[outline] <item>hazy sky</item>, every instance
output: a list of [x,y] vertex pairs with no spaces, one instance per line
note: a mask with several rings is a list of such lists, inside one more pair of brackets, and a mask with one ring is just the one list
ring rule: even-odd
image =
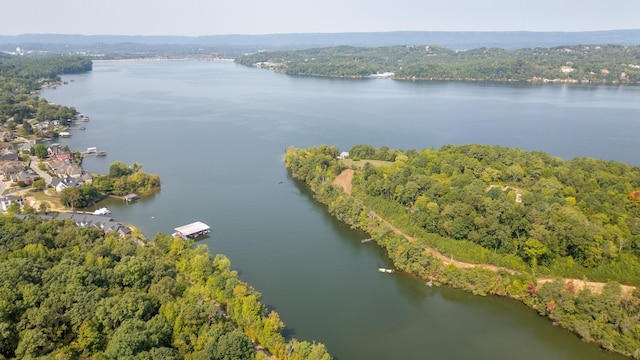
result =
[[640,28],[640,0],[434,0],[187,0],[49,0],[3,1],[0,7],[0,35],[11,35],[31,33],[153,35],[190,35],[298,33],[321,32],[364,32],[409,30],[444,31],[584,31]]

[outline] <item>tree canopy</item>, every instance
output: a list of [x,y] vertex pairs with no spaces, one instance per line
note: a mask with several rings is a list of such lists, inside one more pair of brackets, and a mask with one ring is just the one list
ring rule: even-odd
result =
[[235,62],[243,65],[270,68],[293,75],[350,78],[364,78],[376,73],[393,72],[395,79],[412,80],[514,81],[531,81],[535,82],[554,81],[592,83],[638,83],[640,79],[640,46],[602,45],[586,45],[584,46],[564,46],[549,48],[528,48],[509,51],[497,48],[481,48],[465,50],[453,50],[436,46],[414,46],[364,47],[342,46],[291,51],[262,52],[240,56]]
[[[131,359],[154,358],[173,359],[192,358],[215,359],[266,359],[271,353],[283,359],[287,352],[291,359],[303,359],[310,346],[319,355],[318,359],[331,359],[324,345],[285,339],[282,334],[284,325],[276,312],[268,310],[260,301],[261,295],[247,284],[239,280],[228,259],[221,255],[212,258],[206,247],[158,233],[152,241],[146,242],[137,234],[120,239],[115,234],[88,227],[79,228],[70,220],[46,220],[36,217],[23,220],[7,215],[0,215],[0,354],[5,358],[58,358]],[[266,350],[255,350],[258,344]]]
[[[348,152],[361,160],[356,162],[337,159],[340,152],[336,147],[324,145],[305,149],[287,149],[285,163],[295,178],[307,183],[318,200],[327,204],[329,211],[342,221],[368,232],[379,245],[386,249],[395,266],[431,282],[450,285],[482,295],[493,294],[517,298],[588,341],[597,342],[608,349],[640,357],[640,290],[623,293],[619,283],[640,286],[640,168],[618,162],[581,158],[565,161],[542,152],[483,145],[444,146],[440,149],[407,150],[377,149],[367,145],[356,145]],[[577,286],[575,280],[537,281],[541,275],[547,278],[589,279],[610,282],[600,294]],[[348,162],[354,171],[351,193],[347,195],[333,180],[347,168]],[[469,266],[444,265],[442,258],[466,261]],[[481,264],[493,264],[494,271]],[[430,248],[440,253],[438,258]]]
[[0,57],[0,123],[4,123],[11,118],[20,125],[24,119],[53,120],[64,120],[72,118],[76,113],[75,109],[60,105],[50,104],[45,100],[32,96],[44,86],[57,82],[60,74],[67,74],[84,72],[92,70],[92,62],[88,58],[73,56],[40,56],[36,57],[26,56],[22,57]]

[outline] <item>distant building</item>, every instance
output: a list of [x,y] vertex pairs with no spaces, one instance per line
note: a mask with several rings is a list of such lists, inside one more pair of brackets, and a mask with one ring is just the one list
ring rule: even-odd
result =
[[562,72],[566,74],[569,73],[573,72],[575,69],[570,66],[562,66],[561,69]]

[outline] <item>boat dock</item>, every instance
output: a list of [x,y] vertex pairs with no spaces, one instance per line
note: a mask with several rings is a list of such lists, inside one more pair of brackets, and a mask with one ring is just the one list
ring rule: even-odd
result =
[[208,225],[202,222],[198,221],[193,223],[181,226],[174,229],[173,236],[184,239],[191,238],[195,238],[201,236],[206,235],[210,233],[211,229]]
[[133,193],[131,194],[125,195],[125,196],[121,198],[128,203],[139,199],[139,196],[137,194]]
[[90,147],[85,151],[80,153],[84,156],[105,156],[107,155],[106,151],[98,151],[96,147]]

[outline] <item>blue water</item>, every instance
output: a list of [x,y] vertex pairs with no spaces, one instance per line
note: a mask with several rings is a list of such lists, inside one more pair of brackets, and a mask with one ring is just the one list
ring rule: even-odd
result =
[[281,158],[287,146],[305,147],[329,143],[345,150],[362,143],[401,149],[439,147],[445,144],[479,143],[545,151],[564,159],[587,156],[639,165],[640,125],[640,87],[548,85],[542,86],[494,84],[396,82],[391,80],[341,80],[292,77],[224,62],[166,61],[96,62],[91,73],[62,77],[74,81],[42,94],[48,100],[71,106],[92,117],[85,131],[74,131],[72,138],[58,141],[80,151],[94,146],[109,153],[106,158],[87,158],[83,164],[88,170],[105,173],[112,161],[143,163],[143,170],[161,175],[162,191],[129,205],[112,199],[98,205],[109,207],[119,220],[136,225],[150,238],[157,232],[171,233],[174,227],[200,220],[212,226],[213,232],[205,242],[213,253],[225,253],[242,278],[264,294],[263,301],[281,315],[289,334],[303,340],[323,342],[337,359],[540,359],[586,359],[617,358],[556,327],[516,301],[494,297],[478,297],[450,288],[427,288],[421,281],[402,274],[380,274],[376,268],[391,265],[383,252],[372,243],[359,243],[368,235],[354,231],[327,215],[324,207],[316,203],[303,185],[289,178]]

